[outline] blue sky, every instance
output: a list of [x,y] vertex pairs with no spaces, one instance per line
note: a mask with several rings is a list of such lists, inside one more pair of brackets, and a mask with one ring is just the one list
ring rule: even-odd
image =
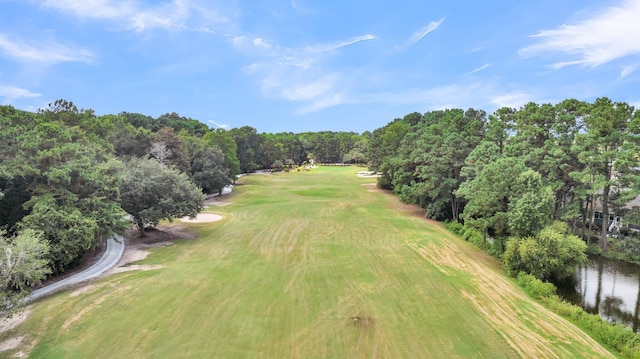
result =
[[82,0],[0,0],[0,103],[34,111],[61,97],[74,102],[78,107],[94,109],[98,115],[137,112],[155,117],[172,111],[201,121],[213,127],[254,126],[259,132],[348,131],[371,131],[409,113],[448,108],[478,108],[490,113],[501,106],[519,107],[528,102],[556,103],[569,97],[590,101],[602,96],[640,106],[640,0],[482,1],[372,0],[368,1],[254,0]]

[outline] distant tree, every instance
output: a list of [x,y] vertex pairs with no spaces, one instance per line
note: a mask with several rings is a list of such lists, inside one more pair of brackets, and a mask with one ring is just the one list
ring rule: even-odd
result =
[[221,150],[216,147],[212,148],[204,147],[193,152],[191,156],[191,167],[188,173],[195,184],[201,187],[204,193],[213,193],[217,192],[221,194],[224,187],[234,182],[229,176],[229,170],[225,166],[225,160],[224,155]]
[[510,202],[515,200],[516,187],[518,178],[526,169],[520,158],[501,157],[496,160],[482,165],[480,172],[472,180],[464,182],[456,192],[458,196],[464,197],[467,202],[462,215],[462,219],[483,232],[485,237],[489,232],[500,237],[506,237],[509,233],[508,215]]
[[261,136],[261,146],[260,151],[262,159],[261,160],[260,167],[264,168],[268,168],[272,166],[272,164],[278,161],[282,162],[284,159],[284,146],[279,140],[278,136],[270,134],[266,134]]
[[155,160],[133,158],[125,163],[122,181],[120,188],[120,203],[123,209],[132,216],[141,236],[145,236],[145,225],[156,225],[162,220],[172,220],[179,217],[190,216],[195,216],[203,207],[204,196],[200,188],[196,185],[184,174],[175,169],[163,166]]
[[[401,119],[396,119],[385,126],[374,130],[368,143],[368,151],[370,159],[369,166],[370,170],[379,171],[385,161],[389,161],[390,158],[396,155],[402,139],[407,133],[411,125],[417,123],[421,117],[421,114],[416,112],[408,115]],[[383,177],[388,175],[383,172]],[[387,178],[386,181],[390,182],[390,178]]]
[[429,218],[457,220],[462,208],[461,198],[455,193],[463,181],[461,171],[465,164],[465,159],[481,141],[484,131],[485,115],[484,111],[453,109],[442,111],[434,111],[425,113],[422,120],[412,127],[411,132],[404,137],[398,150],[399,156],[398,167],[394,169],[396,176],[392,181],[394,190],[403,201],[419,205],[426,210],[426,214]]
[[136,128],[143,128],[147,130],[153,130],[154,119],[150,116],[145,115],[138,113],[121,112],[119,115],[125,118],[130,124]]
[[223,129],[216,129],[206,133],[202,138],[209,147],[218,147],[223,153],[225,166],[229,171],[228,176],[233,180],[241,171],[240,166],[240,162],[237,157],[237,145],[234,139],[229,132]]
[[262,138],[258,134],[256,129],[249,126],[243,126],[243,127],[231,129],[229,132],[237,144],[237,150],[236,154],[240,164],[240,170],[244,173],[248,173],[256,170],[259,166],[261,155],[260,151]]
[[0,231],[0,317],[12,314],[24,303],[22,299],[29,294],[28,288],[41,282],[51,270],[48,266],[49,262],[47,256],[49,249],[48,243],[43,237],[43,233],[32,229],[27,229],[10,238],[6,237],[6,232]]
[[510,233],[515,236],[520,237],[534,236],[551,221],[551,217],[553,210],[553,194],[550,188],[543,185],[541,175],[537,172],[530,169],[521,173],[516,180],[516,185],[512,194],[508,207],[508,221]]
[[188,172],[190,165],[190,154],[188,149],[185,145],[185,136],[179,133],[176,133],[172,127],[161,127],[155,134],[151,150],[152,150],[151,155],[159,159],[158,155],[164,158],[163,159],[162,163],[168,166],[176,168],[183,172]]
[[151,151],[153,139],[153,135],[150,130],[140,127],[135,127],[126,121],[126,119],[122,117],[118,117],[115,121],[115,127],[110,135],[109,139],[113,144],[116,156],[120,158],[139,157],[143,157],[148,156]]
[[638,166],[638,154],[640,150],[637,139],[640,135],[640,128],[634,126],[633,107],[625,103],[613,103],[609,98],[598,98],[591,107],[588,114],[584,119],[586,132],[577,135],[577,142],[584,144],[578,160],[585,165],[585,171],[590,171],[594,175],[593,187],[601,193],[601,200],[602,214],[604,219],[601,230],[601,244],[603,249],[607,250],[607,237],[609,212],[613,192],[616,187],[621,189],[618,201],[624,202],[637,195],[638,185],[640,181],[640,166]]

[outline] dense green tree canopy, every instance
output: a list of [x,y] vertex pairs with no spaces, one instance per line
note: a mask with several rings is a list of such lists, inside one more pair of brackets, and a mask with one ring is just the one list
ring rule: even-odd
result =
[[145,235],[145,225],[156,225],[162,220],[172,220],[176,218],[188,216],[193,218],[203,207],[204,196],[200,188],[195,185],[185,174],[151,159],[133,159],[126,162],[123,172],[122,181],[120,187],[120,203],[123,209],[133,217],[141,236]]

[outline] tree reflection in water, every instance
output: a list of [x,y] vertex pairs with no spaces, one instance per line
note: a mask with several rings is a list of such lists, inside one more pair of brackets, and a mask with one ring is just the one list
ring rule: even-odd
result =
[[581,307],[591,314],[599,313],[603,318],[630,326],[637,332],[640,328],[639,314],[640,310],[640,267],[623,262],[594,257],[585,265],[577,269],[573,279],[565,282],[556,283],[560,295],[567,300]]

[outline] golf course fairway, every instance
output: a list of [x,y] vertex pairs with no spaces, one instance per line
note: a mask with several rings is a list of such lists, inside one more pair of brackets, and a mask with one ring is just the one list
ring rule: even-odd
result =
[[615,358],[606,349],[568,322],[531,300],[507,277],[496,260],[447,231],[442,225],[424,218],[423,212],[376,188],[374,178],[358,178],[356,167],[322,167],[309,171],[243,176],[232,194],[219,199],[225,206],[211,206],[205,210],[222,215],[223,220],[209,223],[172,223],[197,236],[150,249],[151,255],[136,264],[146,264],[150,270],[134,270],[117,273],[42,300],[31,306],[28,318],[13,329],[0,334],[0,342],[21,335],[20,346],[0,353],[0,357],[20,353],[36,358],[538,358]]

